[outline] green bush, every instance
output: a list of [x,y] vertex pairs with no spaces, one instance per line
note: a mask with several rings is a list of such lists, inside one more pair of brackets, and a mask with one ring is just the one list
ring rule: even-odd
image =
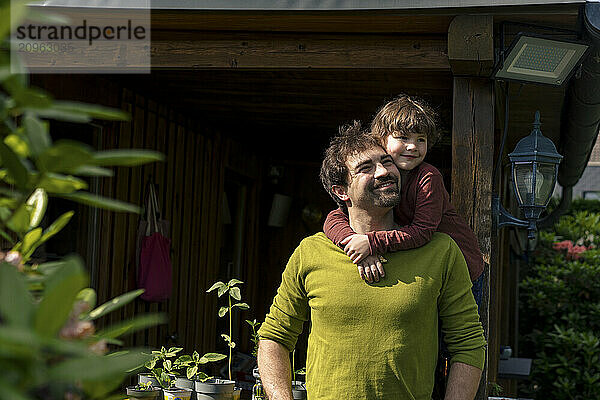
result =
[[520,285],[520,324],[522,356],[534,358],[531,380],[521,388],[523,393],[536,399],[579,400],[600,399],[600,311],[600,226],[600,214],[583,211],[574,211],[560,219],[551,231],[540,232],[533,261]]

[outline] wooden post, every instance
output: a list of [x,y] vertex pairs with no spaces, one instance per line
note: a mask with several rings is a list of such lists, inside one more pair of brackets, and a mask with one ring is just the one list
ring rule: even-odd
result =
[[[492,236],[491,211],[491,203],[494,138],[494,97],[493,82],[488,78],[493,66],[493,21],[491,16],[457,16],[451,23],[448,33],[448,54],[454,77],[452,141],[452,178],[451,199],[459,214],[465,218],[477,236],[486,264],[484,272],[484,289],[483,300],[480,306],[480,315],[486,337],[489,343],[489,296],[491,241]],[[488,362],[486,362],[476,399],[480,400],[487,399]],[[489,360],[488,353],[485,360]]]

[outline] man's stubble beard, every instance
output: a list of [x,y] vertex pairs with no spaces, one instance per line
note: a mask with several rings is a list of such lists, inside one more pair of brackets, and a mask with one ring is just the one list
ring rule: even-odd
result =
[[[379,180],[375,182],[367,188],[366,195],[364,200],[372,204],[376,207],[383,208],[392,208],[396,206],[400,203],[401,198],[397,180],[391,178],[389,179]],[[390,181],[397,183],[394,188],[391,188],[384,191],[377,191],[375,188],[376,185],[381,185],[386,183]]]

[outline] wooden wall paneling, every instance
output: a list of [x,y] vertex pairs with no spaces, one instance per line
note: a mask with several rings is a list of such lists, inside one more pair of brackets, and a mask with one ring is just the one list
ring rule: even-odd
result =
[[[161,135],[159,123],[158,104],[153,101],[148,101],[147,109],[148,115],[147,134],[144,148],[164,152],[160,145]],[[163,182],[164,174],[159,174],[159,171],[162,171],[161,163],[152,163],[148,168],[149,172],[152,176],[157,186],[157,194],[159,201],[159,205],[164,220],[164,213],[163,209],[164,205],[161,198],[161,193],[164,189]],[[147,338],[146,342],[148,346],[155,348],[159,348],[158,337],[159,325],[149,329],[147,333]],[[152,302],[146,305],[145,312],[156,313],[164,302]],[[142,193],[145,197],[145,186],[149,177],[145,177],[144,181],[142,181]],[[163,125],[164,128],[164,120]]]
[[166,181],[164,187],[165,192],[164,197],[163,208],[167,219],[170,223],[171,252],[172,274],[173,288],[172,295],[168,302],[169,323],[167,327],[167,335],[169,336],[175,332],[177,328],[177,295],[176,288],[179,271],[176,264],[177,260],[175,250],[176,243],[174,239],[175,230],[177,226],[175,219],[176,212],[175,195],[175,178],[177,174],[176,161],[175,157],[177,141],[177,123],[172,119],[173,113],[169,111],[168,124],[168,135],[166,139],[167,147],[165,169],[165,177]]
[[205,291],[202,277],[205,275],[206,267],[204,256],[206,249],[201,240],[201,217],[202,219],[201,207],[203,194],[202,187],[203,166],[202,164],[204,148],[203,143],[203,137],[199,134],[197,125],[194,130],[190,133],[194,142],[195,152],[193,160],[194,183],[193,200],[193,209],[191,217],[191,224],[190,229],[191,233],[190,280],[190,303],[191,305],[188,328],[191,332],[193,349],[197,349],[201,345],[204,296]]
[[175,172],[174,203],[174,213],[172,222],[173,230],[173,242],[174,254],[173,269],[177,271],[177,277],[174,276],[174,283],[173,290],[177,304],[174,310],[177,316],[176,331],[179,337],[178,341],[180,345],[184,345],[185,335],[185,317],[186,312],[185,295],[187,292],[187,266],[183,264],[182,255],[184,244],[183,233],[183,213],[185,165],[185,128],[182,121],[178,120],[177,123]]
[[[127,257],[126,261],[127,279],[128,290],[133,290],[136,286],[136,270],[137,260],[135,259],[136,253],[136,240],[137,232],[141,215],[128,212],[127,217],[128,224],[127,235]],[[146,98],[136,94],[134,102],[133,133],[129,148],[139,148],[143,147],[146,126],[148,117],[145,106]],[[132,167],[130,171],[129,194],[127,201],[132,204],[141,206],[143,202],[143,167]],[[124,310],[126,314],[126,318],[131,318],[144,312],[144,301],[139,298],[125,306]],[[132,339],[134,346],[145,346],[145,331],[137,331]]]
[[[113,251],[111,264],[112,276],[110,287],[110,298],[116,297],[124,292],[124,278],[127,260],[126,256],[127,246],[127,215],[123,213],[115,213],[114,220],[114,229],[112,243],[112,247]],[[116,188],[114,197],[119,200],[126,201],[129,193],[129,176],[130,172],[129,168],[119,167],[115,169],[115,179]],[[132,120],[127,122],[122,123],[118,138],[118,148],[127,148],[131,147],[133,124],[131,121],[135,121],[137,111],[133,105],[131,106]],[[122,308],[110,314],[110,319],[112,325],[123,320],[123,308]]]
[[195,291],[192,277],[195,275],[192,271],[197,268],[198,262],[191,259],[192,247],[195,245],[192,240],[192,220],[193,210],[195,202],[193,197],[194,191],[194,172],[195,142],[193,133],[189,128],[189,122],[186,121],[185,135],[183,139],[185,150],[184,154],[185,158],[185,167],[183,171],[184,184],[182,189],[183,197],[183,216],[180,222],[182,227],[182,236],[181,241],[182,249],[182,261],[181,265],[183,281],[181,281],[183,292],[179,293],[183,300],[179,303],[184,305],[183,312],[180,316],[185,332],[185,347],[188,352],[193,348],[193,329],[190,329],[190,323],[193,319],[194,308],[193,295]]
[[202,278],[199,283],[203,300],[203,305],[200,313],[203,317],[201,333],[201,346],[203,352],[216,350],[206,345],[212,335],[213,337],[215,332],[209,329],[212,316],[216,312],[215,307],[217,302],[214,293],[207,294],[206,291],[214,282],[209,273],[215,266],[210,263],[209,247],[210,235],[210,221],[209,223],[210,212],[209,205],[211,193],[211,175],[210,160],[213,155],[211,146],[212,142],[209,138],[204,137],[203,142],[203,153],[199,160],[202,165],[202,180],[201,182],[202,194],[199,211],[201,215],[200,222],[200,236],[203,267],[203,271]]
[[[491,202],[494,132],[494,105],[493,84],[486,78],[462,78],[454,77],[454,95],[452,137],[452,201],[458,213],[466,219],[477,237],[485,262],[489,267],[491,246]],[[483,300],[480,306],[480,317],[487,339],[489,333],[488,329],[489,283],[489,268],[485,268],[484,273],[485,280]],[[486,399],[487,366],[483,372],[477,399]]]

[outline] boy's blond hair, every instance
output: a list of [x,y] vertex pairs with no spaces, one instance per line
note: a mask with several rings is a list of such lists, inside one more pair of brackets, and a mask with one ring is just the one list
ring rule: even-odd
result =
[[439,140],[440,134],[438,127],[438,113],[425,101],[419,97],[402,94],[397,97],[380,108],[373,120],[371,124],[371,132],[381,143],[385,145],[385,141],[389,135],[396,136],[400,134],[415,133],[425,134],[427,136],[428,148],[430,148]]

